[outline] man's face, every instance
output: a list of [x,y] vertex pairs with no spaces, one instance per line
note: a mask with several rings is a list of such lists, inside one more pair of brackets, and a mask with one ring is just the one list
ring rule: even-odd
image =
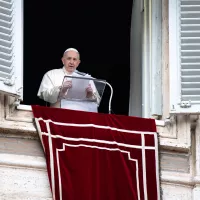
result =
[[77,52],[73,51],[69,51],[65,53],[62,59],[62,61],[64,65],[67,72],[74,72],[78,66],[80,62],[79,55]]

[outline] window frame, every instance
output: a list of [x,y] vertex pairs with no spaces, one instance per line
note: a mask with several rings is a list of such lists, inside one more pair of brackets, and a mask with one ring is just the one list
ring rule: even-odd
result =
[[170,113],[182,112],[179,109],[178,105],[181,99],[181,95],[180,90],[181,92],[181,87],[180,82],[181,84],[180,76],[181,78],[180,71],[180,55],[179,48],[177,48],[177,46],[179,47],[180,45],[180,38],[179,31],[180,33],[179,22],[179,0],[175,1],[173,0],[169,0],[169,67],[170,87]]
[[[163,114],[162,99],[162,1],[157,2],[156,0],[146,0],[142,1],[136,0],[133,6],[137,4],[138,8],[140,3],[141,9],[136,9],[136,12],[140,12],[140,17],[132,16],[131,49],[131,61],[130,68],[131,72],[129,110],[129,115],[149,118],[150,117],[160,118]],[[141,36],[140,36],[141,43],[139,43],[139,39],[135,40],[135,38],[138,34],[139,28],[141,28]],[[135,10],[134,6],[132,12],[133,14]],[[140,22],[137,22],[137,18],[139,18]],[[141,50],[140,54],[137,50]],[[135,28],[136,26],[138,26],[136,31]],[[136,44],[139,47],[135,47]]]
[[[152,113],[157,115],[161,115],[162,109],[161,96],[161,73],[157,73],[158,71],[161,72],[161,48],[156,48],[161,45],[161,1],[157,6],[155,0],[147,1],[149,0],[145,0],[140,3],[141,8],[140,12],[144,12],[145,8],[149,7],[148,8],[148,12],[145,11],[145,19],[146,21],[144,25],[145,32],[143,36],[144,41],[143,46],[143,54],[142,59],[146,59],[143,62],[144,65],[144,69],[148,69],[149,72],[147,81],[144,82],[143,92],[148,89],[148,94],[145,93],[143,100],[139,103],[147,102],[148,106],[146,110],[143,109],[143,117],[150,117]],[[19,65],[16,65],[17,71],[23,83],[23,0],[16,0],[15,4],[18,4],[18,8],[16,14],[21,12],[21,16],[19,15],[17,16],[18,21],[18,25],[15,27],[14,31],[18,32],[18,38],[17,42],[15,46],[20,46],[21,44],[21,49],[17,51],[17,47],[15,50],[16,58],[17,56]],[[23,121],[32,122],[32,118],[17,117],[20,116],[15,112],[20,112],[27,111],[28,113],[32,112],[31,106],[27,105],[13,105],[17,107],[13,111],[13,107],[9,102],[10,97],[8,97],[7,111],[6,116],[6,120]],[[160,126],[165,126],[164,121],[156,120],[156,124]],[[160,87],[155,95],[148,95],[149,94],[152,94],[152,90],[155,90],[158,85]],[[155,59],[159,54],[160,58],[159,62]],[[23,90],[21,90],[21,98],[22,100],[23,94]],[[160,16],[160,22],[155,20]],[[158,103],[157,98],[160,101],[158,109],[157,103]],[[148,60],[150,63],[150,71],[149,69]],[[144,78],[147,74],[142,74]],[[159,83],[154,81],[159,80]],[[158,80],[154,77],[157,76]],[[154,44],[158,42],[158,45]],[[156,79],[152,80],[153,76],[154,78]],[[157,40],[159,37],[159,42]],[[15,102],[11,100],[11,102]],[[150,21],[153,20],[153,22]]]

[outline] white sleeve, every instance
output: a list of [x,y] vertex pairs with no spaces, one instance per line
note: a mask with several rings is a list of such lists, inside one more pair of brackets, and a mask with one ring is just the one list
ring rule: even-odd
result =
[[89,82],[93,91],[93,96],[95,97],[92,97],[96,99],[98,104],[99,104],[100,100],[101,99],[97,89],[94,83],[94,81],[90,80]]
[[46,73],[43,78],[38,92],[37,96],[47,102],[52,103],[56,103],[58,99],[58,97],[60,90],[60,86],[54,86],[54,85],[51,79],[47,73]]

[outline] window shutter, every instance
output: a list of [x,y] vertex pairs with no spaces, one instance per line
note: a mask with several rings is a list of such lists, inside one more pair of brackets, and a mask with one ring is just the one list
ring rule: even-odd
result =
[[22,19],[23,13],[22,4],[22,0],[0,0],[0,91],[7,94],[17,96],[22,98],[22,90],[23,86],[22,73],[23,68],[22,63],[23,57],[22,44],[23,46],[22,39]]
[[170,0],[169,3],[169,54],[170,76],[170,113],[195,113],[200,112],[200,1],[198,0]]

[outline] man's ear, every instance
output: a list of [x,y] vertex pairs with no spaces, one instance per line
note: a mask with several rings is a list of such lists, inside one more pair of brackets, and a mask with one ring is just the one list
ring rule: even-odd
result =
[[61,60],[64,66],[64,58],[62,56]]
[[79,60],[77,65],[76,68],[77,69],[81,61]]

